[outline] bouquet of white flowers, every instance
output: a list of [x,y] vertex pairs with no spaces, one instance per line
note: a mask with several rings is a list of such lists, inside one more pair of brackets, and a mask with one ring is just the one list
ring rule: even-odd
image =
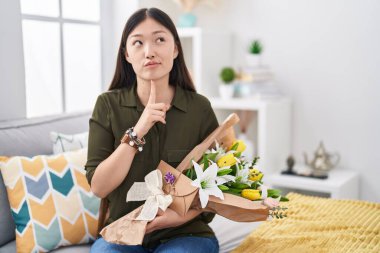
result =
[[106,241],[121,244],[133,245],[142,243],[147,223],[154,219],[159,209],[164,211],[169,207],[181,215],[185,215],[190,208],[201,209],[205,212],[213,212],[232,220],[240,222],[249,222],[266,220],[270,216],[278,218],[283,218],[282,210],[279,206],[279,201],[287,201],[287,199],[281,196],[279,190],[269,189],[262,183],[263,174],[255,166],[258,159],[257,157],[252,161],[246,161],[242,155],[245,148],[244,142],[235,139],[233,127],[240,120],[236,114],[232,114],[203,141],[192,150],[175,169],[164,161],[160,162],[159,166],[145,177],[145,182],[135,182],[127,194],[127,201],[140,201],[145,200],[145,204],[106,227],[100,233]]

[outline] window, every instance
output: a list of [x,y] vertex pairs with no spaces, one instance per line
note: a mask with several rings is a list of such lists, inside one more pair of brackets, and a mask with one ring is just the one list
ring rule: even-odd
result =
[[20,0],[21,6],[25,71],[27,118],[69,112],[92,110],[96,97],[101,91],[102,70],[101,57],[100,0]]

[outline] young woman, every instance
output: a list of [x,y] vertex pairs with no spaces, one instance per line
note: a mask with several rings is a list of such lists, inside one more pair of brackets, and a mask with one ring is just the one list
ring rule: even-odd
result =
[[[126,194],[134,182],[143,182],[146,175],[157,167],[161,159],[175,168],[187,154],[192,149],[210,134],[219,125],[207,97],[197,94],[185,64],[181,43],[174,24],[167,14],[155,8],[137,10],[128,20],[123,32],[117,59],[116,71],[108,91],[98,96],[90,122],[88,160],[85,166],[87,179],[94,194],[101,198],[106,198],[109,203],[109,216],[104,225],[109,224],[140,206],[143,202],[126,202]],[[184,218],[169,208],[164,212],[160,212],[154,220],[149,223],[142,245],[128,246],[109,243],[99,236],[92,247],[90,252],[219,252],[219,246],[213,230],[207,225],[215,215],[191,209]]]

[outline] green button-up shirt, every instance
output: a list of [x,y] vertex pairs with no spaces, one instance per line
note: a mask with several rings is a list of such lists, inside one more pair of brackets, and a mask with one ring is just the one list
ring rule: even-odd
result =
[[[218,122],[208,99],[201,95],[176,86],[175,94],[172,101],[172,107],[166,112],[166,125],[159,122],[154,125],[145,136],[146,143],[142,152],[138,152],[133,159],[129,173],[121,184],[108,195],[110,216],[105,225],[107,225],[130,212],[144,203],[142,202],[126,202],[126,194],[134,182],[143,182],[145,175],[157,168],[159,161],[163,160],[175,168],[186,155],[218,126]],[[120,144],[120,140],[127,129],[136,125],[144,109],[143,105],[137,95],[135,84],[130,88],[125,88],[108,91],[98,96],[89,124],[88,160],[85,166],[87,179],[90,184],[96,168],[101,162],[111,155]],[[203,213],[190,221],[178,227],[158,230],[144,237],[143,246],[151,248],[162,242],[174,237],[186,235],[203,236],[214,236],[213,230],[207,225],[213,218],[215,214]]]

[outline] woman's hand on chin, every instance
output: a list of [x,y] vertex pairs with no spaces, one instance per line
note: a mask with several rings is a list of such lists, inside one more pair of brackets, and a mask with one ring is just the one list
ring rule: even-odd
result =
[[156,103],[156,85],[152,79],[151,81],[151,86],[149,99],[147,104],[145,108],[134,129],[137,134],[137,138],[141,138],[146,135],[146,134],[150,129],[156,122],[161,122],[166,125],[165,117],[166,119],[166,112],[169,108],[169,106],[164,103]]

